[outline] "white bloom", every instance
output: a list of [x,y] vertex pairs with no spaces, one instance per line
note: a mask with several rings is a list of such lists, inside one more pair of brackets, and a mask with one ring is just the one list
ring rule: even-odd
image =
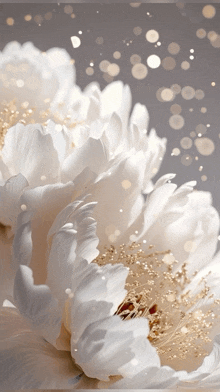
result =
[[[1,279],[0,302],[11,293],[11,281],[15,277],[11,267],[11,247],[17,219],[20,212],[29,208],[25,199],[20,198],[25,191],[48,185],[47,191],[55,192],[54,198],[60,197],[63,201],[57,204],[56,214],[72,200],[73,182],[79,184],[78,176],[83,174],[80,180],[83,188],[77,187],[79,195],[89,183],[100,181],[106,172],[119,171],[123,165],[125,166],[121,189],[127,196],[132,192],[132,201],[128,204],[134,209],[133,216],[137,213],[137,207],[136,197],[141,198],[140,191],[147,192],[152,188],[152,180],[159,168],[166,148],[166,139],[160,139],[152,129],[146,137],[148,122],[148,112],[144,105],[136,104],[130,117],[131,96],[129,86],[123,86],[122,82],[111,83],[102,93],[94,82],[84,92],[80,92],[80,100],[78,104],[73,103],[79,99],[76,92],[80,89],[72,84],[73,73],[67,52],[53,48],[44,55],[29,43],[22,46],[16,43],[11,43],[4,51],[2,57],[2,66],[10,70],[9,64],[13,57],[14,62],[26,61],[36,72],[40,72],[40,85],[44,86],[44,75],[45,68],[51,67],[52,78],[51,83],[55,85],[54,77],[58,78],[61,85],[53,101],[51,97],[50,115],[53,115],[56,106],[53,102],[57,102],[57,96],[61,96],[62,87],[66,84],[61,83],[63,75],[68,76],[69,88],[64,90],[67,95],[67,103],[62,108],[62,112],[71,112],[70,118],[66,122],[66,117],[58,124],[48,119],[44,124],[31,123],[40,119],[36,116],[26,119],[26,125],[19,122],[8,129],[10,123],[2,132],[2,140],[3,146],[1,150],[0,166],[1,176],[0,221],[1,225],[0,240],[1,251],[4,255],[1,260]],[[10,84],[8,93],[13,94],[19,102],[23,101],[23,94],[27,94],[28,87],[24,85],[22,94],[17,86],[12,88]],[[92,118],[90,108],[96,96],[96,111],[91,109],[93,114]],[[134,179],[132,187],[129,179],[130,173],[138,178],[138,182]],[[54,218],[54,212],[50,217],[48,212],[46,228]],[[145,167],[141,175],[138,175],[138,165]],[[47,210],[51,211],[51,202],[49,198]],[[127,107],[126,93],[130,103]],[[70,97],[74,98],[74,102],[70,101]],[[71,128],[72,120],[75,125]],[[113,94],[117,98],[113,101]],[[55,113],[52,119],[56,120]],[[39,249],[43,249],[43,244]],[[43,238],[43,229],[41,234]],[[53,183],[54,187],[50,188]]]
[[[116,196],[120,181],[112,181],[106,172],[106,177],[88,187],[94,201],[99,193],[103,191],[98,203],[77,199],[66,206],[47,227],[47,248],[44,252],[47,257],[47,279],[44,285],[34,285],[31,269],[26,265],[31,265],[33,254],[40,245],[38,234],[47,218],[47,207],[53,191],[47,186],[25,191],[23,195],[28,206],[27,211],[21,212],[14,241],[14,262],[20,265],[15,279],[14,299],[17,309],[3,307],[1,326],[5,332],[1,342],[1,376],[3,388],[10,389],[16,382],[17,388],[78,388],[169,388],[178,384],[193,387],[218,387],[220,383],[219,315],[219,255],[215,256],[219,223],[218,214],[211,205],[210,194],[193,190],[194,183],[188,183],[177,189],[175,184],[167,183],[173,176],[168,174],[159,180],[131,224],[124,227],[116,198],[110,204],[104,187],[115,185],[112,195]],[[102,223],[104,205],[117,220],[117,227],[123,228],[123,234],[114,233],[116,238],[113,249],[105,236],[96,237],[96,223],[92,216],[96,216],[98,233]],[[25,230],[33,226],[33,243]],[[112,176],[120,176],[116,169]],[[129,247],[129,239],[136,242]],[[39,272],[41,261],[39,257]]]
[[30,41],[22,45],[15,41],[8,43],[0,55],[0,83],[1,93],[0,106],[1,116],[8,125],[3,125],[3,131],[21,119],[24,123],[28,123],[32,121],[44,122],[49,112],[51,116],[62,117],[62,105],[68,105],[69,94],[74,85],[75,79],[75,71],[71,63],[71,59],[69,55],[64,49],[56,48],[52,48],[45,52],[42,52],[34,46]]

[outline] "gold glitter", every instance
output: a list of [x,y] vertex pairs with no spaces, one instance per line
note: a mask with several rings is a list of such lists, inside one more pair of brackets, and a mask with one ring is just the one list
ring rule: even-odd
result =
[[[105,253],[98,256],[94,261],[99,265],[122,263],[129,271],[125,286],[127,290],[127,294],[124,300],[118,308],[116,314],[120,316],[123,320],[127,320],[139,317],[146,317],[149,321],[150,333],[149,331],[148,339],[157,350],[158,354],[167,361],[204,357],[207,353],[204,349],[205,344],[211,341],[208,334],[213,326],[213,318],[217,318],[213,310],[215,306],[219,304],[220,300],[213,301],[212,310],[203,311],[199,308],[200,302],[204,304],[204,299],[211,298],[207,284],[205,277],[198,282],[199,291],[194,296],[190,290],[186,291],[186,287],[191,281],[187,273],[187,268],[185,262],[178,270],[176,265],[178,262],[169,250],[162,252],[156,251],[152,251],[153,245],[149,246],[148,254],[141,249],[141,245],[134,242],[130,245],[121,245],[117,250],[113,245],[109,248],[105,247]],[[197,275],[198,271],[193,274],[193,278]]]
[[28,109],[29,104],[27,101],[22,103],[19,108],[17,107],[16,102],[15,100],[8,102],[3,102],[2,104],[3,108],[0,112],[0,149],[2,149],[4,145],[4,139],[8,129],[14,125],[19,122],[23,124],[30,123],[34,121],[31,117],[34,113],[34,109]]

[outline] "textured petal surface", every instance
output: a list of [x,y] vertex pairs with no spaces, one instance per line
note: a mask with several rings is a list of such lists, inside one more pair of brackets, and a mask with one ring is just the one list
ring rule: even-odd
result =
[[27,323],[22,318],[15,309],[5,308],[1,311],[0,324],[1,337],[0,344],[0,382],[1,390],[37,389],[66,389],[73,388],[78,382],[82,373],[74,364],[69,353],[57,350],[38,335],[32,331]]
[[14,296],[15,302],[21,314],[30,321],[33,327],[38,331],[39,335],[43,337],[54,346],[59,335],[61,326],[61,311],[56,300],[52,296],[49,287],[45,285],[34,285],[34,283],[31,269],[28,267],[23,265],[19,267],[16,275],[14,285]]

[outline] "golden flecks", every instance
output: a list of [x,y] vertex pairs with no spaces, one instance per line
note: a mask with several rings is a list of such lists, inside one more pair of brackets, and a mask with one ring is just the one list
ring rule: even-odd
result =
[[7,132],[9,128],[16,124],[18,122],[25,124],[26,124],[27,120],[29,121],[33,113],[34,109],[28,109],[29,104],[28,102],[24,102],[19,106],[21,107],[17,107],[16,102],[15,100],[8,102],[3,102],[2,105],[3,109],[0,112],[0,149],[2,149],[4,144],[4,139]]
[[[213,310],[215,304],[219,305],[220,301],[215,299],[212,309],[205,312],[200,309],[199,304],[204,302],[205,299],[210,298],[210,289],[207,285],[206,277],[201,278],[197,286],[196,294],[193,294],[190,290],[186,290],[187,285],[191,282],[187,272],[186,262],[178,270],[176,267],[177,261],[170,250],[162,252],[156,251],[152,244],[149,248],[147,252],[143,251],[140,244],[134,242],[129,246],[121,245],[118,250],[112,245],[94,260],[100,266],[110,263],[122,263],[129,271],[125,286],[127,290],[127,294],[124,300],[117,309],[116,313],[124,320],[140,317],[146,317],[149,321],[150,331],[148,337],[150,341],[156,348],[159,354],[169,360],[177,359],[182,360],[193,356],[196,358],[207,355],[203,347],[206,343],[210,341],[209,332],[213,325],[213,318],[217,317]],[[199,271],[195,271],[193,275],[195,277]]]

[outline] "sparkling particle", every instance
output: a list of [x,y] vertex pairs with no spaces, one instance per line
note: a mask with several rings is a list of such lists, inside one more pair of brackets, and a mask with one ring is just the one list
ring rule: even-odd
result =
[[20,88],[24,86],[24,81],[21,79],[17,80],[16,83],[17,87],[19,87]]
[[124,189],[126,190],[130,188],[131,186],[131,182],[128,180],[123,180],[121,184]]
[[146,40],[151,43],[154,43],[158,41],[159,37],[159,33],[155,30],[151,29],[153,30],[149,30],[146,34]]
[[165,57],[162,61],[162,65],[165,70],[169,71],[174,69],[176,65],[176,62],[174,58],[167,56],[169,57]]
[[205,94],[203,90],[199,89],[198,88],[195,92],[195,98],[198,100],[200,100],[204,98],[205,96]]
[[200,111],[202,112],[200,113],[206,113],[207,112],[207,108],[205,107],[201,107]]
[[87,67],[86,69],[86,73],[89,77],[90,76],[94,74],[94,69],[91,67]]
[[196,147],[198,151],[201,155],[208,156],[212,154],[214,152],[215,148],[214,142],[210,139],[206,137],[202,138],[196,138],[194,142]]
[[178,156],[181,152],[179,148],[174,148],[172,151],[171,155],[174,156]]
[[196,36],[201,39],[205,38],[206,36],[206,31],[202,28],[198,29],[196,32]]
[[77,48],[81,45],[81,41],[79,37],[75,36],[72,36],[71,39],[71,43],[72,41],[73,48]]
[[117,76],[120,72],[120,66],[119,68],[118,64],[114,63],[112,63],[108,65],[107,70],[107,71],[109,75],[115,77],[113,76]]
[[200,166],[199,169],[199,171],[202,171],[203,170],[203,166]]
[[183,86],[181,93],[182,97],[186,100],[191,100],[195,95],[195,90],[190,86],[185,86],[184,88]]
[[29,14],[28,14],[24,16],[25,21],[30,21],[32,18],[33,17]]
[[145,78],[147,76],[148,72],[147,68],[144,64],[140,63],[138,63],[133,66],[131,71],[132,75],[135,79],[141,80]]
[[180,114],[182,110],[181,106],[178,104],[173,104],[170,108],[170,112],[173,114]]
[[190,49],[190,53],[194,53],[194,49]]
[[163,89],[161,93],[161,97],[163,101],[171,101],[175,98],[175,94],[174,93],[171,89],[167,88],[166,88],[164,89]]
[[14,19],[10,17],[6,19],[6,21],[7,25],[12,26],[14,25]]
[[183,149],[189,149],[191,148],[193,143],[191,139],[188,137],[184,137],[180,140],[180,144]]
[[22,211],[26,211],[27,210],[27,206],[24,204],[22,204],[20,208],[21,208]]
[[169,119],[169,123],[170,127],[176,130],[177,130],[181,129],[184,125],[185,122],[183,117],[180,115],[176,115],[178,114],[171,116]]
[[180,49],[180,47],[178,43],[173,42],[169,44],[168,47],[168,52],[173,55],[175,55],[179,53]]
[[130,63],[133,65],[140,63],[141,63],[141,58],[138,54],[134,54],[132,55],[131,55],[130,59]]
[[181,163],[185,166],[189,166],[192,162],[192,157],[190,155],[186,154],[182,156],[181,159]]
[[189,57],[190,60],[193,60],[194,58],[193,54],[192,56],[191,54]]
[[133,31],[136,36],[140,35],[142,32],[142,28],[138,26],[134,28]]
[[107,60],[102,60],[99,65],[100,70],[103,72],[107,72],[108,67],[110,64],[111,63]]
[[183,61],[181,64],[181,68],[184,70],[188,70],[190,67],[190,63],[187,61]]
[[214,82],[212,82],[211,85],[214,86],[217,84]]
[[120,59],[121,57],[121,53],[119,51],[115,51],[113,54],[113,57],[116,59]]
[[161,63],[160,57],[156,55],[152,54],[154,55],[150,55],[147,59],[147,64],[150,68],[154,69],[159,67]]
[[211,19],[215,16],[216,12],[216,10],[214,6],[212,5],[207,5],[203,7],[202,12],[202,13],[205,18]]

